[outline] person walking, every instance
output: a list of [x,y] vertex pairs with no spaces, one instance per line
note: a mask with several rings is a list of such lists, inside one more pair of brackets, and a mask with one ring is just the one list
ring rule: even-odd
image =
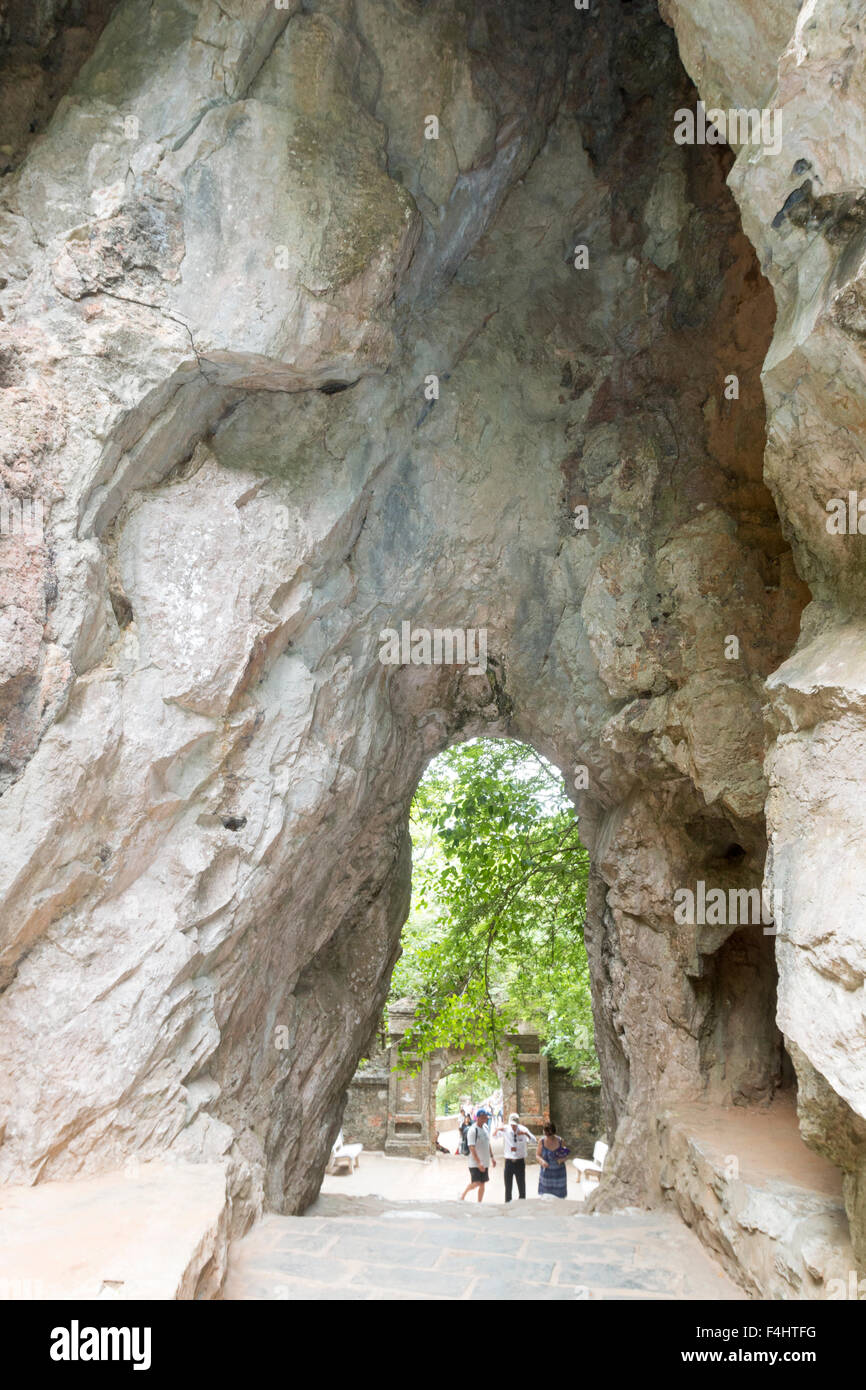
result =
[[537,1156],[540,1166],[538,1192],[540,1196],[551,1196],[562,1198],[567,1197],[567,1178],[566,1161],[568,1152],[551,1121],[544,1124],[544,1133],[537,1143]]
[[466,1136],[469,1149],[469,1183],[461,1195],[460,1200],[464,1200],[469,1191],[477,1190],[479,1203],[483,1200],[485,1187],[489,1177],[489,1169],[495,1166],[495,1159],[491,1156],[489,1131],[487,1125],[488,1111],[482,1106],[477,1109],[475,1121],[470,1127]]
[[519,1199],[526,1199],[525,1174],[525,1164],[527,1153],[527,1139],[536,1142],[536,1138],[529,1129],[521,1124],[517,1113],[511,1113],[507,1125],[500,1124],[493,1136],[503,1133],[505,1200],[506,1204],[512,1200],[513,1183],[516,1178]]

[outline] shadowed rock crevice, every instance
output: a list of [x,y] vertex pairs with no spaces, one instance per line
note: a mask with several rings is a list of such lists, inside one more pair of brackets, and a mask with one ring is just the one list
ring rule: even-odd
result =
[[[763,1105],[792,1083],[776,1021],[775,941],[759,924],[681,924],[673,913],[679,889],[761,890],[767,852],[765,759],[773,732],[769,883],[798,891],[790,844],[803,818],[794,783],[825,705],[847,706],[855,650],[832,695],[817,695],[814,660],[792,655],[809,594],[793,563],[811,580],[794,499],[787,505],[779,439],[794,426],[779,403],[797,374],[772,343],[790,332],[790,304],[760,273],[754,210],[738,210],[743,154],[673,142],[674,111],[697,101],[670,30],[647,0],[573,13],[560,4],[314,3],[279,15],[264,0],[220,11],[122,0],[67,100],[6,188],[3,221],[13,253],[4,309],[18,336],[3,414],[27,442],[23,465],[4,465],[4,488],[40,488],[50,501],[41,538],[0,537],[10,654],[0,680],[8,786],[0,802],[3,913],[0,1094],[6,1114],[0,1175],[18,1183],[102,1171],[132,1155],[170,1154],[225,1164],[238,1230],[263,1208],[299,1212],[316,1194],[350,1078],[379,1018],[409,901],[408,808],[425,764],[452,741],[487,733],[527,741],[563,771],[594,861],[587,938],[611,1149],[604,1201],[661,1201],[656,1116],[674,1102]],[[797,997],[806,950],[837,983],[844,971],[822,942],[789,946],[779,946],[779,1025],[834,1098],[860,1116],[853,1068],[810,1040]],[[380,662],[381,631],[402,627],[487,629],[488,669]],[[769,348],[772,416],[768,489],[763,476],[766,418],[761,369]],[[781,232],[792,255],[804,231],[788,218]],[[830,621],[825,607],[808,630],[817,649]],[[775,728],[764,722],[769,681]]]
[[118,0],[49,0],[36,4],[29,0],[5,0],[0,9],[0,77],[4,90],[3,114],[0,118],[0,173],[5,174],[18,165],[30,144],[47,129],[54,110],[91,53]]

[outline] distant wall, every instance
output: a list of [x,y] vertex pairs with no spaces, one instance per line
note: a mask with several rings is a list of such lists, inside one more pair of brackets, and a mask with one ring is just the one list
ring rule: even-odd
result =
[[[343,1122],[344,1139],[348,1143],[362,1143],[367,1150],[384,1151],[387,1139],[389,1078],[386,1052],[377,1051],[364,1068],[356,1073],[349,1087]],[[594,1143],[605,1131],[599,1086],[579,1087],[574,1085],[566,1071],[550,1066],[549,1071],[549,1098],[550,1110],[559,1132],[575,1157],[591,1157]],[[444,1132],[457,1127],[457,1120],[455,1116],[437,1117],[436,1127]]]
[[549,1066],[549,1094],[550,1112],[559,1133],[568,1147],[572,1150],[572,1156],[591,1158],[595,1141],[604,1135],[604,1125],[600,1086],[578,1087],[572,1082],[567,1071]]
[[349,1086],[343,1120],[344,1141],[348,1143],[362,1143],[367,1150],[384,1151],[387,1137],[389,1092],[389,1054],[387,1049],[377,1047],[365,1066],[356,1072]]

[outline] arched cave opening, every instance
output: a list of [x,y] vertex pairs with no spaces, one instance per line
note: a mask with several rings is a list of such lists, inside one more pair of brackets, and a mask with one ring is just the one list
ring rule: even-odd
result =
[[[825,491],[847,494],[862,477],[862,207],[835,163],[808,134],[826,118],[805,78],[824,61],[801,44],[792,78],[783,5],[759,34],[754,70],[712,24],[692,26],[677,1],[617,0],[584,12],[551,0],[287,5],[146,7],[97,3],[69,53],[47,18],[14,62],[67,75],[16,106],[3,320],[23,332],[3,350],[2,402],[15,455],[3,472],[0,523],[10,655],[2,680],[2,956],[0,960],[0,1180],[18,1187],[84,1178],[163,1158],[215,1174],[235,1236],[267,1211],[297,1214],[315,1199],[353,1075],[380,1019],[410,902],[409,805],[429,761],[453,743],[483,737],[520,739],[563,771],[591,860],[585,930],[610,1158],[602,1200],[627,1205],[671,1199],[747,1286],[769,1296],[815,1296],[851,1254],[833,1174],[808,1172],[828,1202],[807,1219],[836,1221],[832,1241],[724,1221],[708,1196],[743,1178],[751,1120],[797,1084],[797,1114],[787,1138],[842,1169],[857,1259],[863,1264],[866,1131],[862,1060],[860,899],[862,566],[856,546],[826,526]],[[771,74],[796,115],[781,152],[676,139],[677,113],[707,99],[746,109],[775,100]],[[729,1109],[742,1149],[713,1158],[677,1113],[702,1102]],[[751,912],[765,885],[779,910],[776,937]],[[45,524],[28,534],[12,523],[37,495]],[[840,885],[831,920],[815,906],[827,884]]]
[[[428,1157],[437,1151],[457,1154],[459,1113],[452,1087],[444,1085],[451,1115],[437,1109],[438,1090],[450,1073],[458,1088],[470,1086],[462,1101],[471,1114],[482,1101],[489,1105],[494,1152],[501,1153],[500,1128],[516,1112],[532,1138],[532,1156],[545,1124],[553,1120],[573,1158],[592,1159],[594,1145],[603,1139],[597,1056],[594,1051],[590,973],[584,940],[589,864],[571,799],[557,770],[526,745],[510,740],[476,739],[456,744],[432,760],[418,785],[409,819],[413,845],[413,893],[375,1056],[365,1061],[352,1081],[342,1132],[349,1143],[360,1142],[389,1156]],[[383,1179],[397,1170],[384,1164]]]
[[[409,818],[415,850],[415,890],[389,995],[394,1018],[379,1025],[373,1062],[365,1059],[352,1082],[341,1134],[371,1150],[415,1159],[435,1153],[443,1124],[454,1141],[457,1127],[436,1109],[441,1080],[456,1070],[474,1103],[497,1094],[499,1109],[520,1105],[515,1078],[503,1083],[505,1053],[485,1040],[494,998],[510,1019],[512,1030],[534,1034],[526,1060],[527,1090],[539,1112],[521,1116],[539,1131],[553,1110],[567,1143],[573,1141],[565,1115],[580,1137],[573,1156],[590,1160],[596,1141],[612,1142],[613,1203],[623,1201],[616,1136],[623,1130],[643,1175],[627,1189],[632,1200],[652,1201],[647,1175],[667,1156],[657,1151],[652,1125],[634,1126],[634,1117],[683,1111],[700,1129],[722,1124],[731,1106],[780,1117],[789,1131],[797,1080],[776,1021],[775,921],[761,890],[766,845],[712,808],[684,821],[680,833],[690,856],[669,865],[697,875],[692,887],[671,885],[669,903],[651,928],[666,941],[652,964],[639,954],[630,966],[644,1018],[646,1057],[635,1051],[633,1037],[620,1033],[603,950],[586,952],[582,939],[591,900],[587,859],[569,866],[576,879],[583,872],[577,896],[584,997],[569,1010],[556,991],[568,987],[550,974],[543,999],[524,982],[510,1002],[508,972],[478,978],[480,954],[465,942],[474,929],[484,938],[488,920],[497,925],[498,906],[521,880],[519,852],[502,847],[500,834],[520,821],[514,841],[522,845],[526,805],[571,805],[556,769],[525,745],[517,744],[513,759],[495,752],[510,745],[481,738],[434,757],[422,776]],[[524,917],[541,916],[543,894],[522,904],[509,954],[517,975],[552,942],[568,920],[568,904],[557,901],[571,875],[569,871],[547,886],[549,919],[531,942]],[[671,1011],[671,994],[663,995],[655,1018],[649,997],[662,954],[681,997],[678,1017]],[[619,1066],[598,1075],[590,1009],[598,1020],[603,1049],[614,1038]],[[590,1191],[596,1207],[604,1206],[608,1187],[603,1181]],[[451,872],[450,892],[437,901],[437,877]],[[453,859],[443,857],[439,831],[451,839]],[[481,874],[484,889],[476,895],[468,875]],[[423,1001],[423,1026],[416,1023],[417,1000]],[[465,995],[466,1005],[452,1010],[454,998]],[[581,1033],[582,1051],[572,1045]]]

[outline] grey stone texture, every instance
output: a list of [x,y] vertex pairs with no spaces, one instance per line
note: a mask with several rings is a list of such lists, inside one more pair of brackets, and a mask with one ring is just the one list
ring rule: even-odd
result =
[[[519,1203],[494,1209],[447,1202],[424,1207],[375,1199],[322,1196],[312,1208],[315,1218],[267,1216],[247,1237],[233,1243],[223,1297],[229,1300],[389,1300],[398,1296],[421,1300],[519,1300],[696,1299],[736,1300],[745,1298],[693,1236],[672,1213],[620,1213],[609,1216],[589,1216],[575,1202]],[[318,1250],[312,1244],[301,1262],[285,1245],[314,1223]]]
[[[659,1201],[662,1187],[655,1123],[666,1106],[699,1098],[764,1106],[797,1069],[802,1133],[841,1168],[858,1261],[866,1259],[863,879],[863,559],[858,537],[829,535],[824,500],[866,485],[862,341],[863,33],[855,0],[825,0],[802,28],[787,4],[667,5],[686,65],[709,99],[785,107],[784,152],[675,145],[670,113],[698,97],[650,0],[581,13],[558,2],[324,0],[278,9],[268,0],[120,0],[47,126],[4,182],[0,468],[4,503],[44,500],[44,532],[0,536],[0,922],[0,1181],[67,1179],[162,1155],[224,1164],[236,1231],[265,1208],[298,1213],[315,1197],[357,1060],[369,1051],[397,951],[411,882],[407,811],[424,765],[451,741],[481,734],[523,738],[588,787],[575,794],[594,871],[586,931],[611,1159],[601,1202]],[[488,628],[488,671],[379,663],[379,632],[401,623]],[[777,928],[681,925],[672,914],[678,887],[758,888],[764,878],[776,896]],[[439,141],[424,139],[428,114],[439,116]]]

